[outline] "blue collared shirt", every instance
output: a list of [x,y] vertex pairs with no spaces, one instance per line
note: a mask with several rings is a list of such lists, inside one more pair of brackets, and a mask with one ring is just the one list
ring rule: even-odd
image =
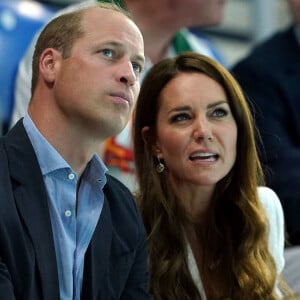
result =
[[104,201],[103,187],[106,183],[106,174],[107,168],[96,154],[88,164],[81,177],[79,189],[77,194],[78,176],[70,166],[56,150],[41,134],[27,114],[24,118],[23,122],[36,154],[43,176],[48,195],[48,202],[55,247],[59,281],[60,295],[60,300],[79,300],[81,292],[85,254],[100,216]]

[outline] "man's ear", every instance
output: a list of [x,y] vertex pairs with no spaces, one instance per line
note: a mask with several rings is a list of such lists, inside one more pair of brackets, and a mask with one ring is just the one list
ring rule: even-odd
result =
[[43,51],[43,52],[40,58],[39,69],[40,67],[40,72],[46,82],[51,83],[55,81],[57,70],[60,64],[61,57],[61,53],[56,50],[52,48],[48,48]]
[[161,156],[161,149],[157,140],[151,132],[150,127],[148,126],[144,126],[142,130],[142,137],[144,141],[145,144],[147,144],[151,143],[152,145],[152,154],[157,157]]

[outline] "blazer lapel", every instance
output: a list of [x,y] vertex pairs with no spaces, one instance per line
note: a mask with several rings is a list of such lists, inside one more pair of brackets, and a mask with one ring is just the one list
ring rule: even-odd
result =
[[87,299],[91,300],[96,299],[102,299],[100,295],[105,296],[108,288],[106,284],[107,279],[110,260],[110,254],[112,238],[112,226],[111,215],[109,205],[106,197],[105,197],[103,206],[100,218],[94,232],[93,237],[85,255],[84,274],[83,278],[82,295],[82,299]]
[[20,120],[13,130],[4,138],[10,165],[10,173],[14,183],[14,195],[17,207],[22,217],[30,235],[35,250],[38,268],[40,272],[43,298],[50,300],[59,299],[59,292],[58,275],[56,261],[54,244],[50,217],[48,208],[46,191],[39,165],[32,146],[22,123]]

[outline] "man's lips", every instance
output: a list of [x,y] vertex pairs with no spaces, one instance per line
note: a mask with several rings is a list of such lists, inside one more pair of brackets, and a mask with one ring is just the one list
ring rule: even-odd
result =
[[116,98],[120,98],[120,99],[129,103],[131,103],[131,99],[130,97],[127,93],[123,92],[118,92],[114,93],[111,93],[110,96]]

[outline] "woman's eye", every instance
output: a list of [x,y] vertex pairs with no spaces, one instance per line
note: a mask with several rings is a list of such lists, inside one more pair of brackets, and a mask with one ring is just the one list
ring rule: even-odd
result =
[[217,108],[219,109],[215,109],[212,113],[212,116],[215,117],[220,118],[226,116],[228,113],[225,109],[221,108]]
[[183,114],[179,114],[172,117],[171,120],[172,123],[180,122],[188,120],[192,119],[191,118],[188,114],[182,113]]
[[102,51],[103,55],[110,58],[113,57],[113,51],[110,49],[103,49]]

